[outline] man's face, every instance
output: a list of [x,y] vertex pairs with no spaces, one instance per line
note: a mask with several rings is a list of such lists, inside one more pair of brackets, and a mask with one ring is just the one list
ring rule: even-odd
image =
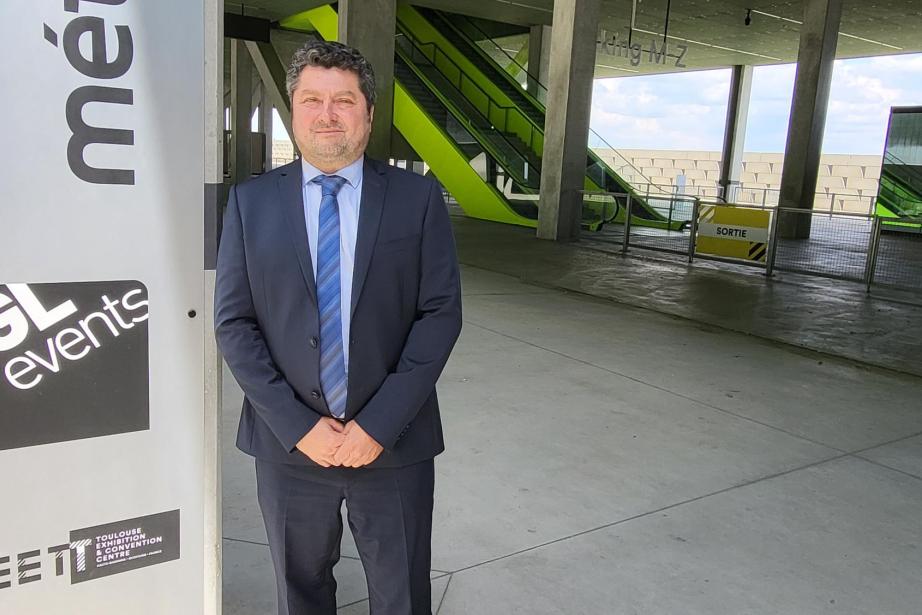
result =
[[305,160],[324,172],[334,172],[359,158],[366,148],[370,134],[374,108],[369,109],[360,88],[357,73],[339,69],[308,66],[303,69],[292,96],[292,128],[296,142]]

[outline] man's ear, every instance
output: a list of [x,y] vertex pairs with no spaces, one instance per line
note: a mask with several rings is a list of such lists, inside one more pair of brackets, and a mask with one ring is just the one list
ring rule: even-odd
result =
[[373,122],[374,111],[375,107],[372,105],[369,109],[369,124],[372,124]]

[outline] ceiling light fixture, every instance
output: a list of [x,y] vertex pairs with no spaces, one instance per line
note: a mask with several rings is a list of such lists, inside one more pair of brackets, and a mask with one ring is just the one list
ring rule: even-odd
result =
[[619,67],[601,63],[597,61],[596,66],[597,66],[624,72],[635,73],[641,72],[638,70]]

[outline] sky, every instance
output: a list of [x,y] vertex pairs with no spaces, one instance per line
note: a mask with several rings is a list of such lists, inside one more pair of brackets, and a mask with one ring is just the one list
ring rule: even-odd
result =
[[[594,86],[590,126],[616,149],[659,149],[720,151],[722,144],[730,77],[730,69],[658,75],[597,79]],[[823,154],[882,154],[890,106],[922,105],[922,53],[835,61],[832,86],[823,143]],[[792,95],[795,64],[755,67],[745,145],[746,152],[783,152]]]

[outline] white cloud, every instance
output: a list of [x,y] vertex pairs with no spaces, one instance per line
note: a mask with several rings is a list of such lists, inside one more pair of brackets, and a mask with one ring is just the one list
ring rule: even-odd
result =
[[[729,80],[729,69],[720,70],[602,79],[595,81],[591,121],[592,127],[616,148],[687,149],[719,150],[722,144]],[[922,54],[839,60],[834,67],[823,145],[823,153],[878,154],[882,151],[889,110],[893,106],[922,104]],[[747,151],[782,152],[785,144],[796,65],[788,64],[755,67],[746,143]]]
[[614,147],[624,149],[640,148],[675,149],[715,149],[720,147],[729,85],[729,69],[714,71],[604,79],[596,80],[594,88],[591,122],[592,128]]

